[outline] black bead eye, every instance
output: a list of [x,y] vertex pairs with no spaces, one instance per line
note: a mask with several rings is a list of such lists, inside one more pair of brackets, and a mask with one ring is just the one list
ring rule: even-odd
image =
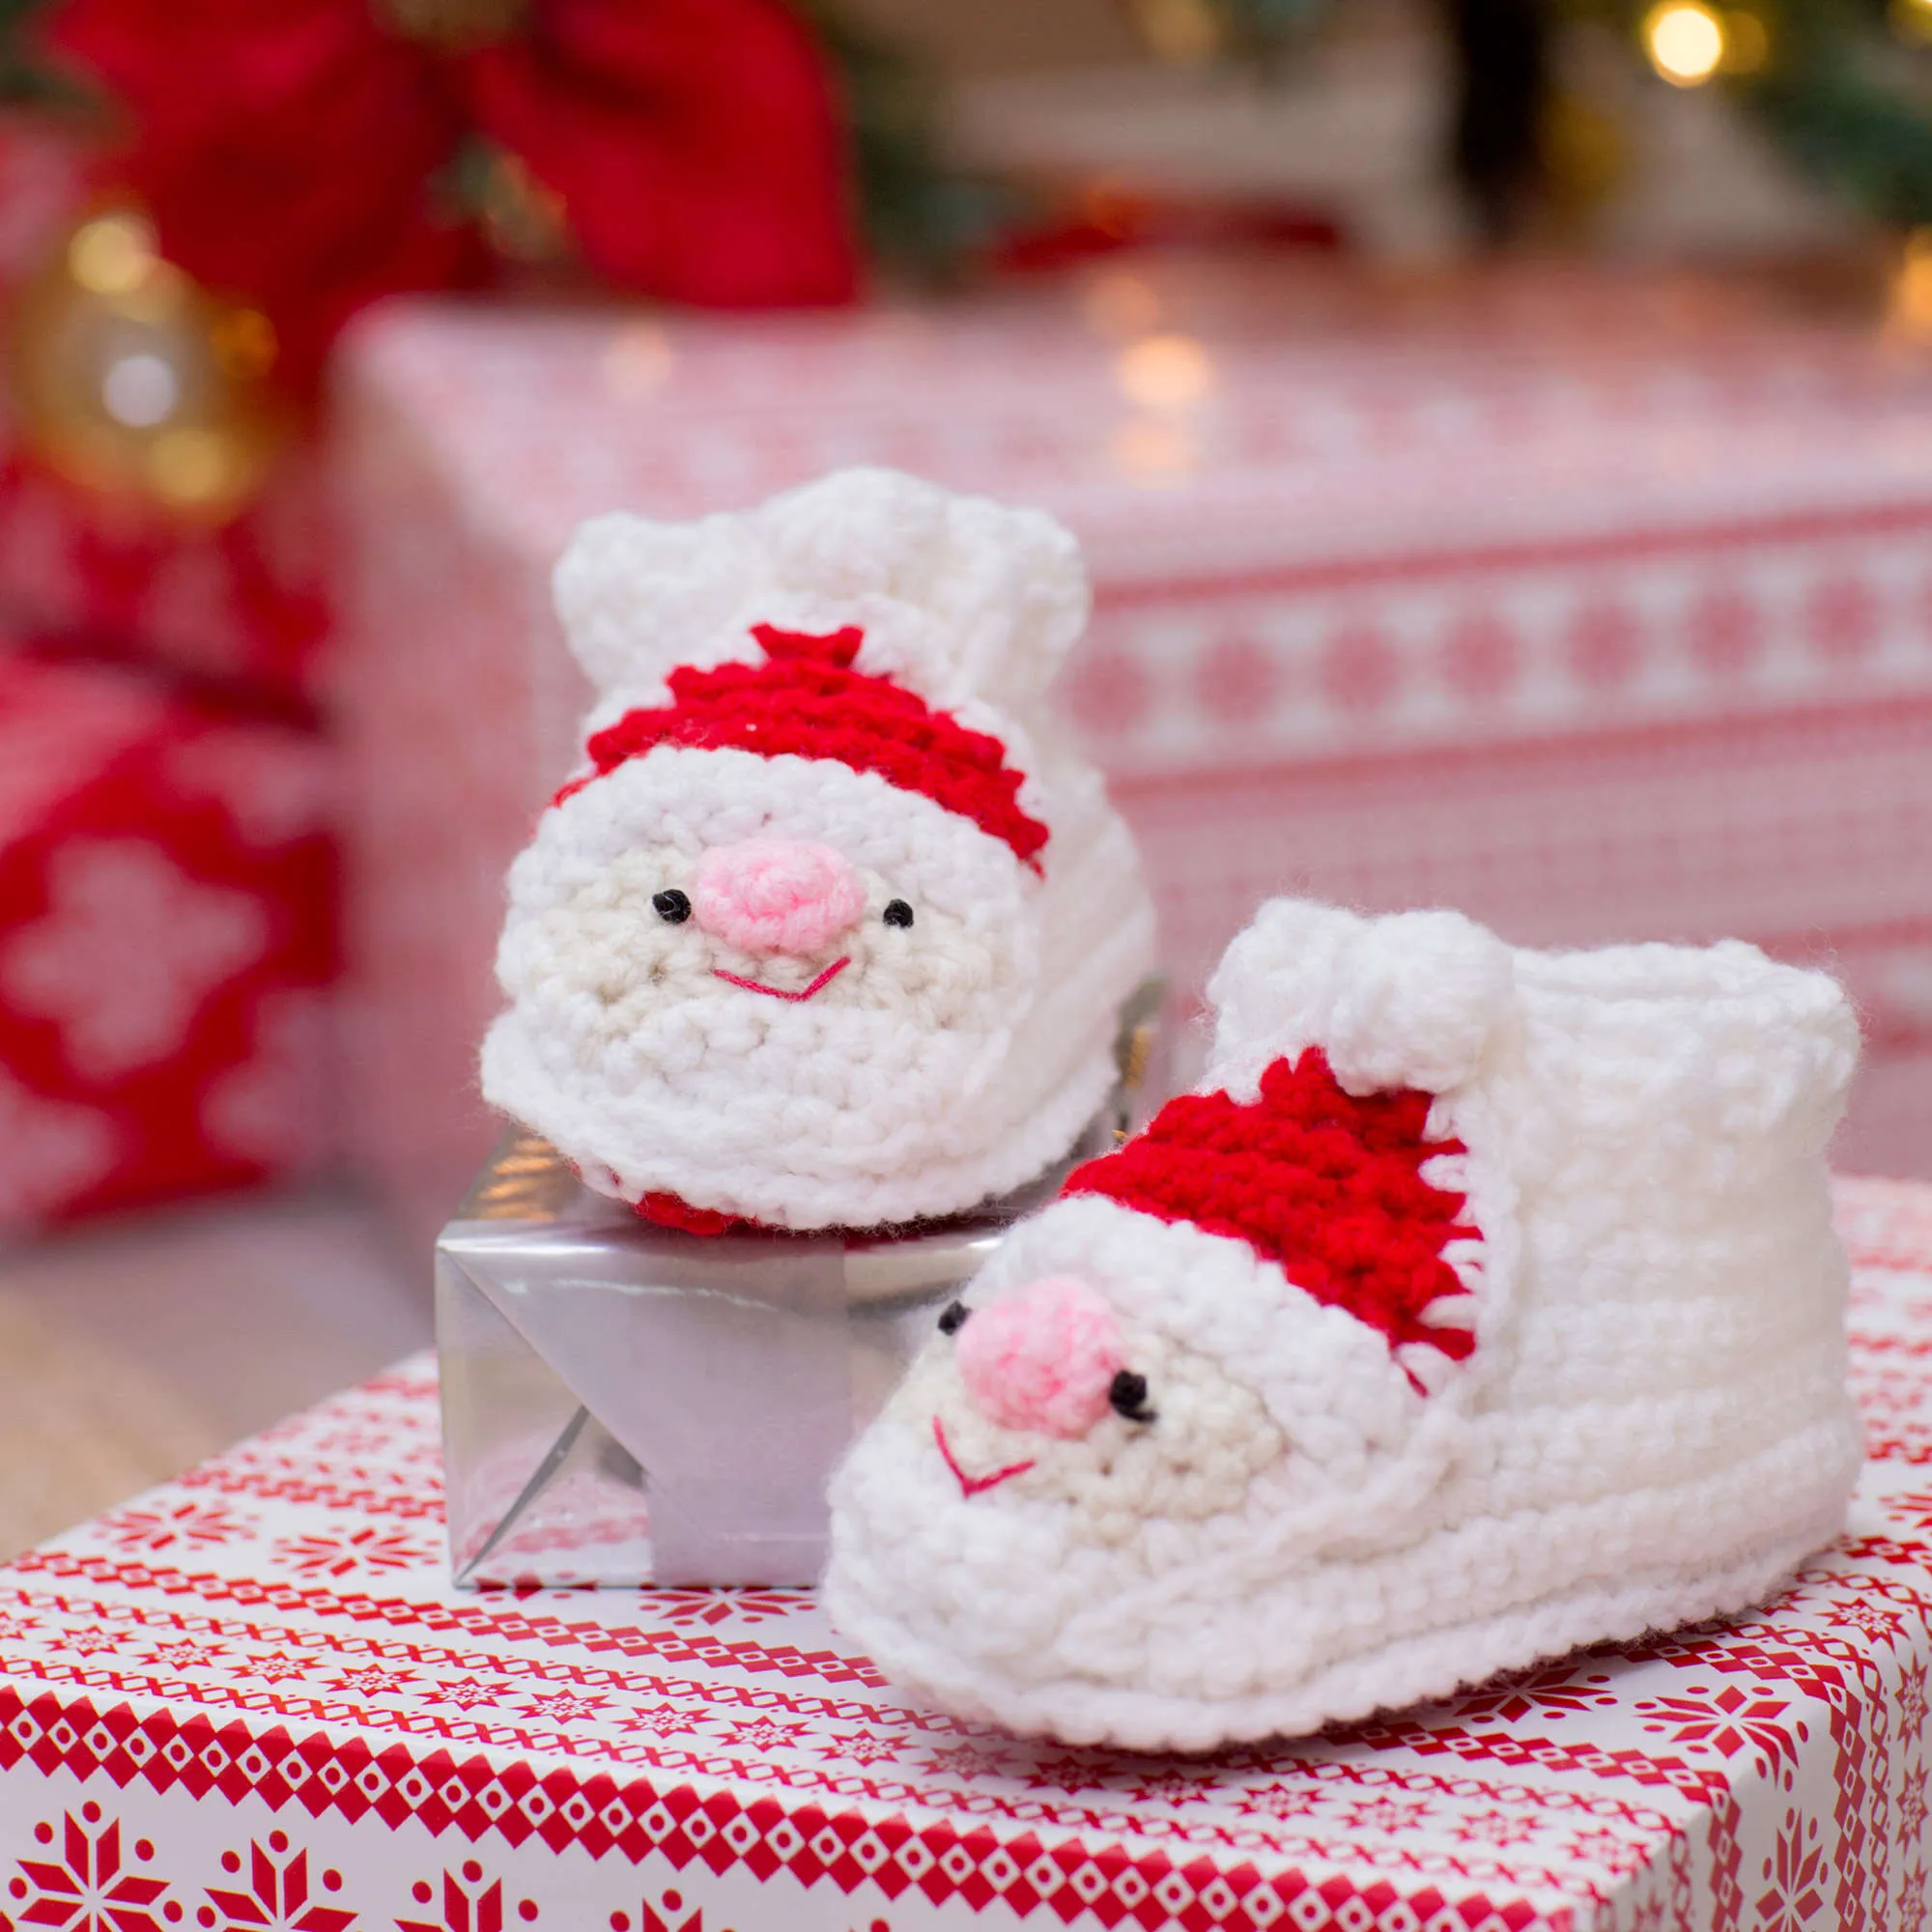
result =
[[968,1320],[971,1312],[962,1301],[954,1300],[944,1309],[938,1319],[938,1328],[941,1333],[948,1336],[953,1335]]
[[653,908],[667,923],[675,924],[683,923],[690,918],[692,911],[691,901],[684,892],[673,888],[655,894],[652,900]]
[[902,899],[895,898],[886,905],[883,912],[883,919],[886,925],[902,928],[912,927],[914,922],[914,913],[909,903]]
[[1148,1382],[1144,1376],[1123,1369],[1116,1374],[1110,1386],[1109,1399],[1112,1407],[1125,1419],[1139,1423],[1149,1423],[1155,1419],[1155,1412],[1148,1406]]

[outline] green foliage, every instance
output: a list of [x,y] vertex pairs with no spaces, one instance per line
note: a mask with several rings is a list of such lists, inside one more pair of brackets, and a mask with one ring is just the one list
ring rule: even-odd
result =
[[[1769,56],[1757,71],[1725,76],[1719,83],[1797,171],[1882,223],[1902,226],[1932,225],[1932,45],[1900,38],[1890,11],[1913,0],[1710,0],[1721,13],[1743,4],[1765,25]],[[1231,53],[1273,56],[1322,11],[1325,0],[1209,0],[1223,23]],[[1652,0],[1545,0],[1554,13],[1613,24],[1626,36],[1634,61],[1643,61],[1637,28]]]
[[937,141],[938,102],[934,82],[914,60],[854,22],[838,0],[792,0],[815,31],[840,86],[852,138],[862,224],[873,259],[888,269],[923,280],[944,279],[995,230],[1006,208],[1000,192],[945,162]]
[[56,65],[47,59],[39,45],[35,30],[35,17],[45,11],[49,0],[0,0],[0,105],[78,105],[86,97]]
[[1911,87],[1911,69],[1919,68],[1926,57],[1889,46],[1882,61],[1871,58],[1880,29],[1848,16],[1827,0],[1789,0],[1774,28],[1773,55],[1763,71],[1733,83],[1745,105],[1797,169],[1883,222],[1909,227],[1932,222],[1932,106]]

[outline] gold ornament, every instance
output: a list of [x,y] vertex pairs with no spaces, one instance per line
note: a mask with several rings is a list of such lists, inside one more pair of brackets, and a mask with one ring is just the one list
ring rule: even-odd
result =
[[219,302],[157,253],[152,225],[135,210],[112,209],[83,219],[23,292],[14,319],[12,363],[14,399],[24,441],[59,471],[98,493],[144,499],[189,518],[220,522],[249,501],[287,428],[266,380],[277,353],[273,326],[257,311]]

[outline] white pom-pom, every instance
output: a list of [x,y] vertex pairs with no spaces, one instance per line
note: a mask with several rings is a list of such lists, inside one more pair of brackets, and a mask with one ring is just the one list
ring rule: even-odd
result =
[[1409,1088],[1441,1094],[1467,1081],[1515,1002],[1514,974],[1510,948],[1476,923],[1450,911],[1408,912],[1373,919],[1311,902],[1282,899],[1267,902],[1229,949],[1208,988],[1218,1018],[1208,1075],[1217,1084],[1245,1085],[1271,1060],[1313,1046],[1322,1048],[1341,1086],[1355,1094]]

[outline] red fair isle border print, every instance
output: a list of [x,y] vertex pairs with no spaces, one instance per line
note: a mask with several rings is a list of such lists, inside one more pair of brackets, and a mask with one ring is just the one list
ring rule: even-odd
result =
[[1337,1932],[1926,1932],[1927,1719],[1932,1627],[1932,1188],[1844,1182],[1840,1217],[1854,1258],[1855,1371],[1873,1455],[1849,1536],[1818,1557],[1783,1599],[1749,1618],[1560,1661],[1447,1701],[1302,1742],[1179,1760],[1027,1743],[900,1704],[801,1591],[448,1592],[438,1539],[435,1384],[415,1366],[327,1404],[0,1574],[0,1932],[53,1925],[70,1932],[515,1932],[526,1923],[628,1932],[759,1932],[772,1925],[892,1932],[986,1912],[1034,1925]]

